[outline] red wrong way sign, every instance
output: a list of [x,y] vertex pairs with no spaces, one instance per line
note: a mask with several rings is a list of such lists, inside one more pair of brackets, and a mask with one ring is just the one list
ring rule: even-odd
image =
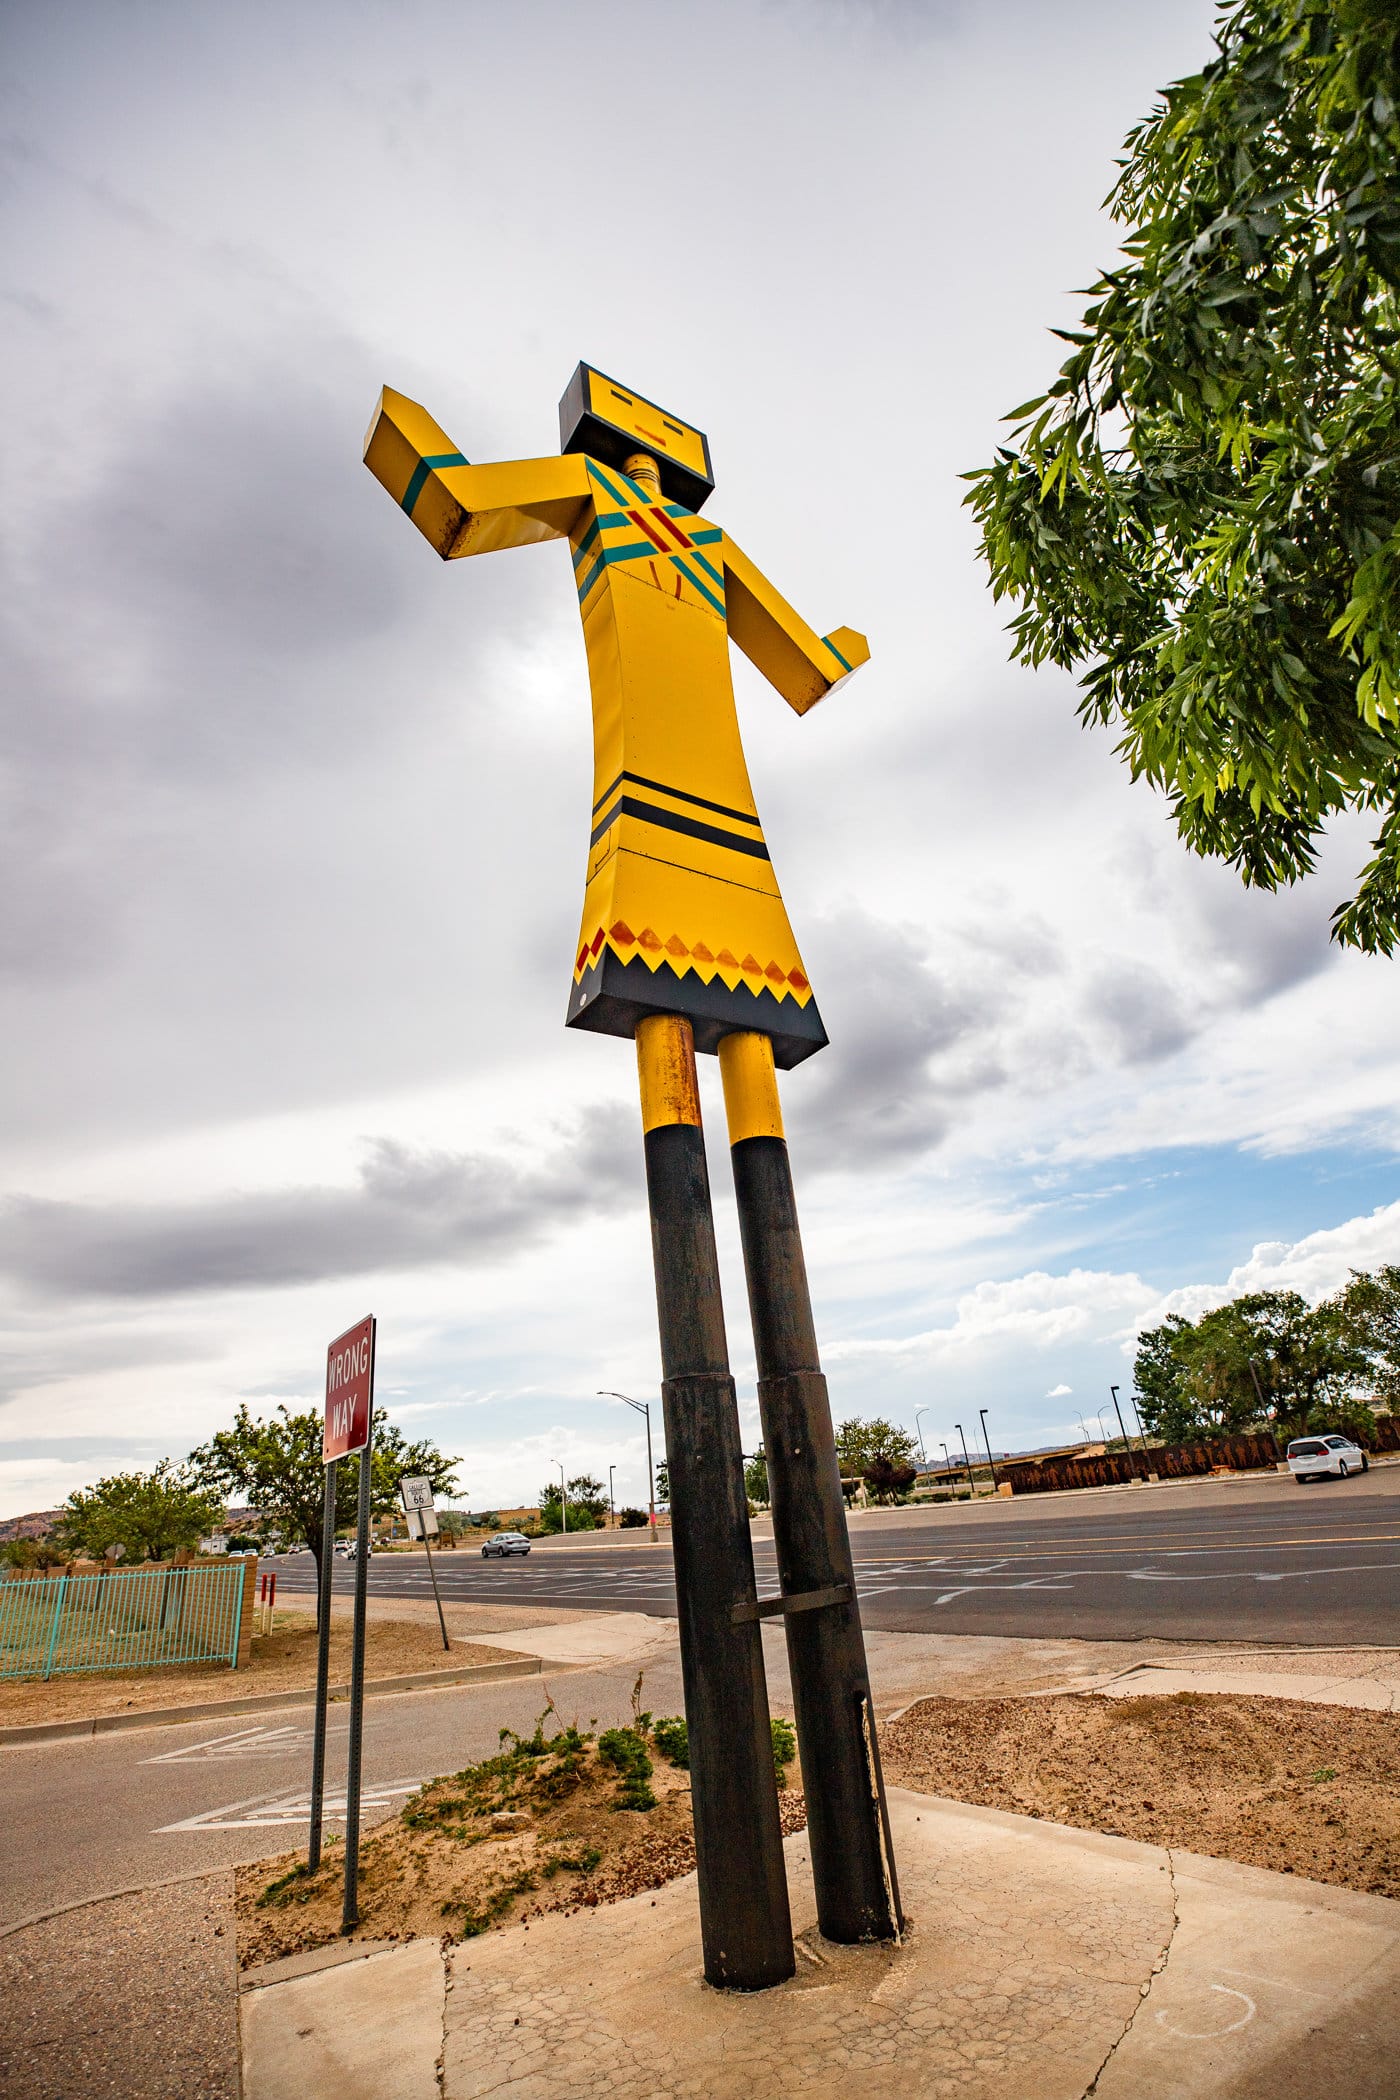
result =
[[331,1343],[328,1350],[322,1461],[326,1463],[362,1451],[369,1441],[373,1388],[375,1321],[369,1316]]

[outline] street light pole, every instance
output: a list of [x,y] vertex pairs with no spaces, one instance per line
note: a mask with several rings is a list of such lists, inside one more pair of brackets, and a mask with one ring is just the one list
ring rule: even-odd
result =
[[925,1467],[927,1466],[926,1450],[919,1419],[923,1413],[929,1410],[925,1407],[916,1408],[915,1419],[916,1433],[919,1442],[921,1454]]
[[1118,1398],[1119,1389],[1117,1385],[1111,1385],[1110,1389],[1124,1446],[1125,1455],[1131,1455],[1131,1449],[1124,1425]]
[[610,1522],[615,1523],[615,1508],[614,1483],[615,1465],[609,1465],[609,1508]]
[[617,1398],[644,1416],[646,1424],[648,1476],[649,1484],[649,1527],[651,1543],[658,1543],[651,1428],[649,1404],[640,1402],[624,1394],[608,1389],[599,1389],[598,1396]]
[[968,1477],[970,1493],[975,1496],[976,1491],[964,1432],[961,1423],[956,1423],[955,1427],[959,1435],[962,1445],[965,1469]]
[[997,1489],[998,1484],[987,1431],[986,1418],[987,1409],[980,1409],[979,1413],[983,1432],[984,1442],[986,1446],[993,1490]]
[[561,1473],[561,1494],[562,1534],[567,1535],[567,1493],[565,1477],[565,1468],[563,1462],[555,1461]]
[[945,1440],[940,1440],[941,1447],[945,1461],[945,1471],[950,1475],[953,1470],[950,1456],[947,1444]]

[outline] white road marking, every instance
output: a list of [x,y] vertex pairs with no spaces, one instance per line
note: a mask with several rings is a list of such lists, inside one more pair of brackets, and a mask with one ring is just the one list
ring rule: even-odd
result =
[[[312,1741],[312,1729],[289,1724],[281,1727],[255,1726],[139,1761],[145,1765],[210,1760],[224,1761],[263,1756],[290,1756],[309,1748]],[[348,1721],[329,1725],[328,1735],[342,1735],[348,1733]]]
[[[261,1795],[223,1806],[159,1828],[154,1834],[185,1833],[206,1830],[275,1827],[310,1823],[310,1795],[303,1791],[273,1796]],[[391,1807],[397,1799],[415,1793],[426,1781],[418,1778],[361,1787],[361,1810]],[[346,1790],[326,1789],[323,1800],[323,1816],[328,1820],[344,1822],[346,1813]]]
[[1186,1583],[1251,1580],[1258,1582],[1280,1582],[1288,1580],[1310,1580],[1316,1577],[1354,1572],[1372,1572],[1400,1567],[1400,1563],[1368,1563],[1328,1567],[1270,1572],[1242,1570],[1223,1571],[1218,1574],[1179,1574],[1158,1572],[1150,1569],[1106,1572],[1126,1572],[1127,1580]]

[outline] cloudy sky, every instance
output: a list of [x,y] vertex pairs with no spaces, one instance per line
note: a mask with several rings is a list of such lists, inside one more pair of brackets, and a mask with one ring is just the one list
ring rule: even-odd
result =
[[[719,486],[710,508],[821,632],[849,623],[871,636],[871,666],[803,720],[736,660],[740,713],[768,838],[833,1045],[784,1084],[809,1257],[836,1410],[919,1419],[931,1451],[986,1407],[996,1447],[1048,1442],[1095,1418],[1144,1320],[1274,1280],[1317,1294],[1400,1249],[1400,1062],[1391,965],[1331,949],[1326,924],[1366,850],[1363,833],[1340,826],[1309,885],[1272,899],[1184,856],[1152,794],[1130,786],[1107,737],[1077,728],[1069,680],[1010,668],[956,477],[990,456],[1002,411],[1043,387],[1081,287],[1114,250],[1101,205],[1123,133],[1208,48],[1206,0],[715,0],[702,12],[618,0],[171,3],[10,0],[3,25],[4,579],[0,1297],[0,1515],[51,1503],[98,1472],[187,1451],[234,1410],[317,1400],[327,1339],[369,1309],[380,1317],[380,1390],[398,1421],[461,1455],[464,1498],[481,1508],[533,1497],[556,1459],[645,1492],[637,1420],[596,1388],[655,1398],[659,1377],[633,1061],[624,1044],[563,1031],[589,824],[591,732],[582,642],[562,545],[443,567],[360,465],[361,439],[382,382],[422,399],[473,460],[556,450],[556,401],[583,356],[709,431]],[[752,1360],[713,1061],[704,1067],[734,1364],[754,1436]]]

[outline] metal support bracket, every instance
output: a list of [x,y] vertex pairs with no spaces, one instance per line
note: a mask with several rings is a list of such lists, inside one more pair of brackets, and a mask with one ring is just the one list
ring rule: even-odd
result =
[[757,1602],[734,1605],[731,1612],[731,1623],[735,1625],[776,1616],[821,1609],[849,1603],[852,1597],[851,1586],[845,1582],[821,1589]]

